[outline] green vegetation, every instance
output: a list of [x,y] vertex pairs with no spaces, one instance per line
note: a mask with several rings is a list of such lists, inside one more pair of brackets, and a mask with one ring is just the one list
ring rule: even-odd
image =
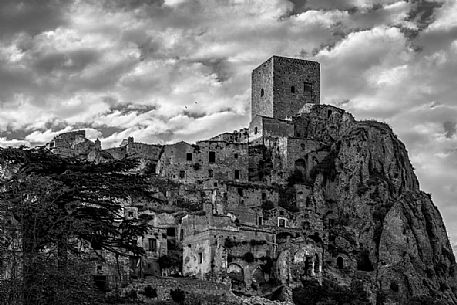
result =
[[[6,165],[7,177],[0,181],[0,186],[3,191],[0,195],[0,218],[3,240],[0,256],[9,258],[8,263],[1,266],[2,272],[22,266],[22,272],[13,273],[9,281],[1,283],[0,300],[4,300],[9,304],[37,305],[44,304],[82,304],[81,296],[88,304],[97,298],[85,297],[92,294],[93,281],[90,276],[91,268],[84,261],[89,262],[88,256],[94,254],[93,250],[104,250],[113,254],[115,258],[125,255],[129,252],[140,255],[145,251],[137,245],[136,238],[147,232],[147,223],[141,220],[127,219],[120,213],[123,203],[133,198],[150,198],[149,187],[145,177],[130,171],[138,165],[134,160],[96,164],[72,158],[64,158],[50,153],[43,149],[28,150],[8,148],[0,150],[0,163]],[[80,245],[91,248],[91,251],[82,251]],[[22,250],[22,255],[18,257],[16,249]],[[18,235],[22,244],[17,245]],[[16,282],[22,284],[16,285],[8,285]]]
[[149,285],[145,287],[144,291],[144,295],[148,298],[152,299],[153,298],[157,298],[158,294],[157,296],[157,290],[150,285]]
[[158,262],[161,269],[165,269],[173,267],[180,268],[182,267],[182,255],[179,254],[181,253],[177,253],[173,252],[172,254],[168,255],[164,255],[160,257],[159,256]]

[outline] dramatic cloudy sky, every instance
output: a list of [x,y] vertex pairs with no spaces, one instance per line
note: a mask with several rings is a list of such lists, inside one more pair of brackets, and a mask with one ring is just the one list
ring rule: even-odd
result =
[[250,84],[250,71],[273,54],[321,61],[323,103],[339,106],[353,113],[357,119],[375,119],[388,122],[406,145],[424,190],[431,193],[442,213],[453,241],[457,243],[457,11],[456,0],[303,0],[234,0],[230,1],[214,0],[73,0],[0,0],[0,145],[36,145],[49,141],[56,133],[84,127],[92,139],[99,137],[104,147],[118,145],[121,139],[129,135],[142,142],[165,143],[181,140],[193,141],[246,126],[249,120]]

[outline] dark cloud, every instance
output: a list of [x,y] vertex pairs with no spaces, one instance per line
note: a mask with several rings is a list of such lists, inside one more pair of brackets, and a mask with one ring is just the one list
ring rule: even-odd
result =
[[457,131],[457,127],[456,129],[457,123],[454,121],[446,121],[444,122],[443,123],[443,127],[445,132],[445,136],[448,138],[452,138],[456,133]]
[[25,32],[33,36],[44,31],[53,29],[67,24],[68,20],[66,13],[68,6],[72,4],[72,1],[46,0],[1,0],[0,17],[0,38],[4,39],[21,32]]
[[349,0],[341,0],[337,1],[331,0],[290,0],[294,5],[294,10],[297,14],[307,10],[339,10],[343,11],[348,10],[354,8],[353,1]]
[[182,115],[183,114],[185,116],[196,119],[199,118],[205,117],[206,114],[205,113],[201,113],[188,111],[183,111]]
[[442,1],[415,0],[414,0],[410,0],[411,4],[411,9],[406,20],[414,22],[417,26],[420,31],[428,27],[435,20],[434,15],[435,10],[439,8],[443,5]]
[[206,59],[197,59],[196,62],[199,62],[210,69],[210,74],[215,74],[218,81],[220,82],[224,82],[228,80],[233,74],[233,68],[228,61],[228,58],[208,58]]
[[31,58],[32,63],[31,68],[34,69],[36,74],[44,74],[56,72],[72,73],[76,73],[80,72],[90,65],[95,65],[97,61],[102,55],[98,50],[92,49],[81,49],[77,50],[73,50],[65,52],[47,52],[43,54],[35,54],[31,55],[32,59]]

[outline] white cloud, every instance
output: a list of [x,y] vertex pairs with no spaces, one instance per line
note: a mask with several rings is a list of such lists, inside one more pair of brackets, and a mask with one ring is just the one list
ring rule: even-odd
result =
[[[321,62],[322,99],[325,103],[342,104],[359,119],[370,118],[387,121],[405,142],[424,189],[432,194],[453,233],[457,238],[456,210],[454,203],[457,176],[456,136],[447,137],[443,125],[444,121],[455,122],[457,117],[455,102],[455,83],[457,67],[456,16],[457,3],[452,0],[443,1],[443,6],[430,11],[429,26],[412,38],[407,31],[423,29],[417,20],[423,17],[420,10],[415,18],[407,18],[417,5],[409,1],[353,0],[337,1],[309,0],[301,10],[288,1],[195,1],[167,0],[162,6],[160,1],[113,1],[79,0],[44,15],[50,20],[40,19],[30,26],[27,19],[12,29],[0,21],[0,57],[0,145],[43,144],[60,132],[86,127],[90,139],[100,137],[104,147],[117,146],[123,138],[134,136],[137,141],[167,143],[181,140],[194,141],[246,126],[249,120],[250,71],[273,54],[313,59]],[[116,130],[103,138],[96,128]]]

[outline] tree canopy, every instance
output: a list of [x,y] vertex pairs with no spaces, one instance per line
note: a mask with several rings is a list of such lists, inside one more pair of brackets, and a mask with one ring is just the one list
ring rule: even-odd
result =
[[[3,237],[0,247],[3,255],[9,255],[13,244],[20,239],[20,249],[23,268],[22,276],[25,291],[30,288],[32,273],[36,271],[36,259],[45,253],[50,257],[55,257],[58,266],[64,273],[71,256],[82,256],[103,249],[117,255],[140,255],[145,251],[137,245],[137,237],[143,235],[147,230],[147,221],[125,218],[122,212],[124,206],[133,200],[147,199],[150,195],[147,177],[134,171],[138,163],[133,160],[114,161],[97,164],[76,158],[66,158],[53,154],[46,149],[9,148],[0,150],[0,220],[3,224]],[[25,304],[35,304],[31,301]]]

